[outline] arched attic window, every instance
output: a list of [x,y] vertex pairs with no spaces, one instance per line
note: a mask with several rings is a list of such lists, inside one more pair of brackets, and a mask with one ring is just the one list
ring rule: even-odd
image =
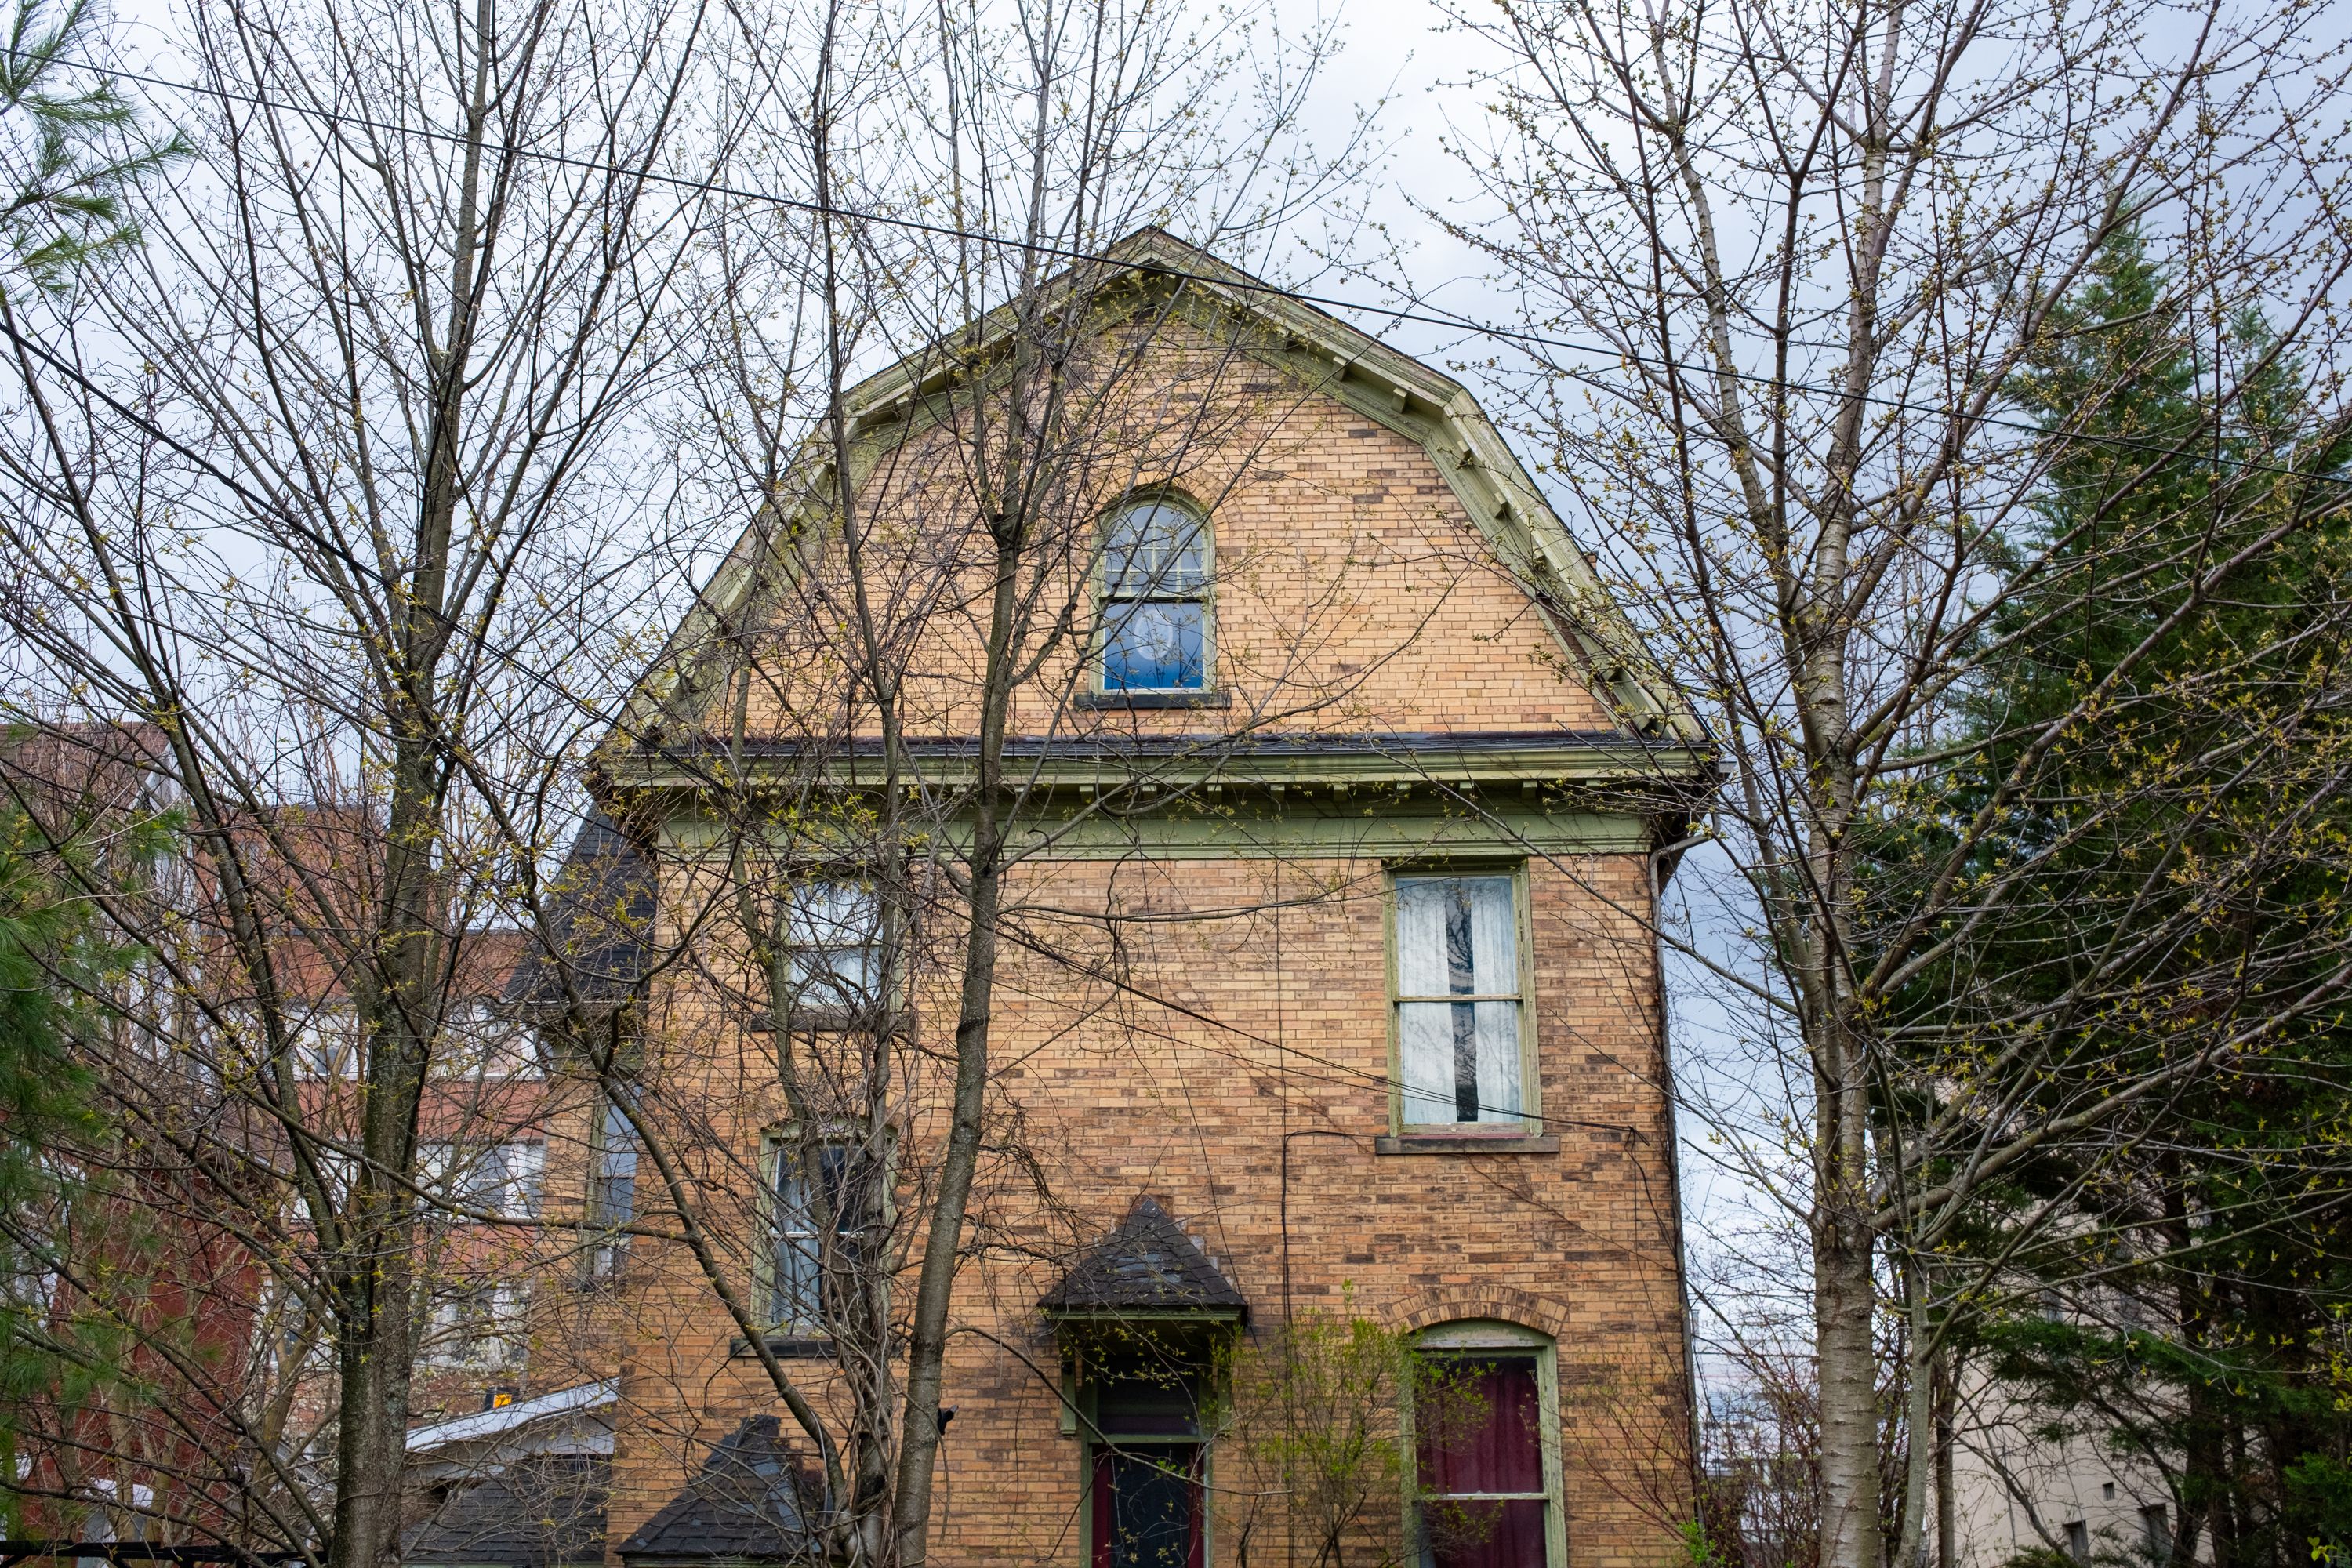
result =
[[1099,681],[1104,693],[1200,692],[1211,688],[1212,624],[1210,599],[1211,535],[1206,517],[1170,497],[1148,497],[1124,502],[1107,518],[1100,594]]

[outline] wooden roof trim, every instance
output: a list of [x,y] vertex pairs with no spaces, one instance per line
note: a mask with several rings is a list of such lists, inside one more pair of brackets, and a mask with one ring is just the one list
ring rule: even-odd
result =
[[[1080,263],[1048,281],[1047,289],[1067,289],[1086,268],[1120,268],[1144,286],[1155,276],[1199,286],[1227,313],[1265,329],[1259,358],[1302,376],[1309,360],[1327,369],[1308,384],[1423,447],[1507,569],[1543,610],[1557,644],[1593,690],[1613,700],[1629,731],[1703,745],[1707,736],[1696,714],[1658,672],[1632,626],[1611,601],[1585,554],[1503,437],[1462,384],[1312,305],[1278,291],[1158,228],[1144,228],[1111,247],[1107,261]],[[786,498],[745,530],[631,698],[611,740],[625,745],[659,738],[668,719],[698,702],[697,657],[720,626],[744,617],[761,585],[762,565],[790,571],[775,542],[796,532],[809,500]],[[952,359],[986,361],[1017,322],[1009,302],[984,315],[958,357],[912,353],[854,386],[845,399],[859,457],[874,458],[915,431],[914,404],[962,380]],[[810,499],[831,479],[830,458],[812,454],[801,489]]]

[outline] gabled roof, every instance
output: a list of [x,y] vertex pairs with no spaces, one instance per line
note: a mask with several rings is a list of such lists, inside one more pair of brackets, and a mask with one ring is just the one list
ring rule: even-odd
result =
[[1125,1313],[1198,1312],[1207,1317],[1245,1315],[1247,1301],[1156,1201],[1146,1195],[1137,1200],[1123,1222],[1106,1237],[1082,1255],[1039,1304],[1050,1316],[1116,1316]]
[[[1078,263],[1040,287],[1048,292],[1131,279],[1139,304],[1153,290],[1177,290],[1178,308],[1200,321],[1219,316],[1251,357],[1288,371],[1307,384],[1422,446],[1506,568],[1544,607],[1559,645],[1597,696],[1612,704],[1628,731],[1675,751],[1706,743],[1705,729],[1681,695],[1664,682],[1567,529],[1496,427],[1461,384],[1337,318],[1155,227],[1145,227],[1110,247],[1104,258]],[[747,529],[635,694],[616,733],[651,741],[689,730],[708,693],[701,667],[718,627],[738,626],[751,614],[773,565],[769,556],[794,529],[763,518]],[[1008,338],[1020,318],[1009,304],[955,334],[957,353],[919,352],[860,383],[845,397],[854,440],[877,447],[903,439],[918,422],[904,416]],[[818,449],[802,477],[809,494],[821,490],[831,465]]]
[[601,1564],[605,1557],[606,1513],[610,1489],[610,1459],[604,1456],[569,1455],[541,1458],[509,1467],[499,1474],[455,1490],[440,1509],[410,1534],[401,1552],[403,1563],[456,1565],[491,1564],[528,1568],[554,1568],[566,1564]]
[[618,1548],[625,1563],[649,1563],[722,1560],[769,1563],[814,1561],[819,1552],[807,1526],[804,1506],[814,1484],[783,1440],[779,1416],[772,1415],[748,1417],[713,1448],[698,1476]]

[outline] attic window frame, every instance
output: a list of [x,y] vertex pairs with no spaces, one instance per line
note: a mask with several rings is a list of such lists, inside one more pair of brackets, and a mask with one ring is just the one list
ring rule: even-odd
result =
[[[1129,492],[1103,512],[1093,574],[1097,616],[1088,693],[1094,706],[1220,706],[1225,700],[1216,675],[1217,619],[1214,589],[1217,573],[1215,530],[1208,508],[1174,489],[1145,489]],[[1154,604],[1199,605],[1201,613],[1200,683],[1196,686],[1114,686],[1109,679],[1109,653],[1118,607]],[[1119,522],[1138,512],[1162,508],[1191,519],[1201,561],[1198,583],[1182,588],[1153,581],[1136,590],[1114,581],[1111,569],[1112,542]]]

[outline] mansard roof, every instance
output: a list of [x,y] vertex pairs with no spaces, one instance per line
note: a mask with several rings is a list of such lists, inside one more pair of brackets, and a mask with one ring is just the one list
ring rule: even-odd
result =
[[[1706,747],[1705,728],[1678,692],[1663,679],[1566,527],[1497,430],[1462,384],[1275,285],[1268,284],[1156,227],[1143,228],[1041,285],[1045,291],[1107,284],[1106,269],[1134,281],[1139,303],[1153,289],[1180,289],[1179,301],[1197,319],[1219,315],[1245,352],[1422,446],[1506,568],[1541,604],[1562,648],[1595,692],[1621,714],[1626,731],[1674,752]],[[792,531],[766,522],[749,526],[641,684],[618,732],[654,745],[693,731],[705,692],[700,666],[719,627],[740,625],[772,568],[769,555]],[[953,382],[958,368],[984,363],[1017,326],[1017,312],[1004,305],[958,334],[956,354],[919,352],[868,378],[845,395],[853,440],[885,445],[905,438],[919,423],[904,416]],[[808,464],[809,489],[821,490],[830,462],[820,451]],[[1708,771],[1696,759],[1668,762],[1667,771]]]
[[1125,1220],[1105,1238],[1082,1254],[1039,1305],[1052,1316],[1116,1316],[1127,1313],[1184,1312],[1220,1317],[1244,1316],[1248,1302],[1157,1202],[1146,1195],[1136,1200]]
[[592,807],[584,817],[563,862],[548,889],[553,955],[534,945],[520,956],[506,981],[504,1001],[530,1013],[559,1012],[573,1005],[595,1013],[626,1005],[646,976],[649,950],[646,936],[654,918],[656,871],[649,859],[601,807]]

